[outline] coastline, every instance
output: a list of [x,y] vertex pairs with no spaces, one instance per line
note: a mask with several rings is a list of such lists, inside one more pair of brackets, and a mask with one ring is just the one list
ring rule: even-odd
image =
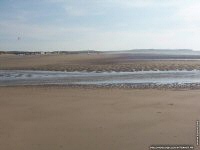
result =
[[[54,84],[40,85],[0,86],[0,149],[11,150],[9,149],[21,150],[25,149],[32,150],[40,150],[71,149],[77,150],[84,149],[91,150],[98,149],[120,150],[123,149],[130,150],[134,149],[147,150],[151,145],[160,144],[173,144],[184,144],[195,145],[196,139],[195,135],[196,131],[195,125],[196,121],[200,119],[199,101],[200,93],[200,84],[197,83],[180,85],[176,84],[162,85],[149,84],[142,85],[133,84],[106,84],[102,86],[90,85],[56,85]],[[14,56],[0,59],[0,69],[14,70],[17,68],[21,70],[32,69],[68,71],[106,71],[110,72],[112,70],[126,71],[135,68],[154,70],[160,67],[164,70],[172,70],[175,68],[186,70],[192,70],[200,68],[200,61],[195,60],[175,61],[138,61],[127,60],[128,62],[119,59],[119,63],[112,55],[112,59],[107,56],[68,55],[66,56]]]
[[25,70],[27,71],[21,70],[0,70],[0,87],[13,86],[55,86],[70,87],[74,88],[78,87],[83,88],[93,88],[97,89],[106,88],[131,89],[200,89],[200,70],[187,71],[183,70],[183,71],[178,70],[172,71],[149,71],[127,72],[74,72],[52,71],[43,71]]

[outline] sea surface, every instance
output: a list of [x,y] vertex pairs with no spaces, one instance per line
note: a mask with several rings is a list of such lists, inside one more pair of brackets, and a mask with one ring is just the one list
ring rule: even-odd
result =
[[121,86],[126,85],[133,86],[151,86],[176,85],[180,86],[187,85],[200,85],[200,71],[198,70],[187,71],[185,70],[179,71],[181,70],[163,71],[147,71],[125,72],[75,72],[53,71],[34,71],[30,70],[26,71],[20,70],[0,70],[0,86],[36,85],[85,85],[108,86]]

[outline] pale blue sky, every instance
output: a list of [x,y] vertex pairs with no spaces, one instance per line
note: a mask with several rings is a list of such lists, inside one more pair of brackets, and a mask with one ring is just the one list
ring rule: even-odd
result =
[[[103,50],[119,50],[124,49],[147,48],[188,48],[198,50],[200,50],[200,0],[0,0],[0,50],[43,50],[47,51],[58,50],[84,50],[88,49]],[[20,41],[17,37],[21,37]]]

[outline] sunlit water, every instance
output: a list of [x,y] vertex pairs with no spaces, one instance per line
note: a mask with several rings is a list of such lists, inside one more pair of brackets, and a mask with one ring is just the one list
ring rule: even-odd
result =
[[97,86],[106,85],[117,85],[121,84],[138,85],[152,84],[156,85],[183,84],[200,84],[200,71],[196,70],[190,71],[149,71],[127,72],[99,72],[101,73],[93,72],[72,72],[50,71],[32,71],[10,70],[0,70],[0,86],[24,85],[46,85],[50,84],[63,85],[99,85]]

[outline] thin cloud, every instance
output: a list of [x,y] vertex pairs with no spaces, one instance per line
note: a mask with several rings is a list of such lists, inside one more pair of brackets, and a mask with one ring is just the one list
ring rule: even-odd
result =
[[84,16],[88,15],[88,11],[82,8],[78,8],[71,6],[65,6],[65,11],[66,11],[68,15],[73,16]]
[[200,2],[196,3],[195,3],[188,6],[184,8],[183,8],[178,12],[178,16],[185,20],[186,21],[192,22],[196,22],[196,21],[200,22],[200,14],[199,16],[200,12]]
[[27,38],[44,39],[58,38],[59,36],[62,40],[62,38],[67,36],[67,34],[72,33],[74,34],[81,33],[93,32],[96,29],[89,27],[60,27],[56,26],[38,25],[33,25],[20,23],[9,21],[5,22],[0,22],[0,33],[5,34],[11,35],[12,36],[16,36],[16,34],[20,34]]

